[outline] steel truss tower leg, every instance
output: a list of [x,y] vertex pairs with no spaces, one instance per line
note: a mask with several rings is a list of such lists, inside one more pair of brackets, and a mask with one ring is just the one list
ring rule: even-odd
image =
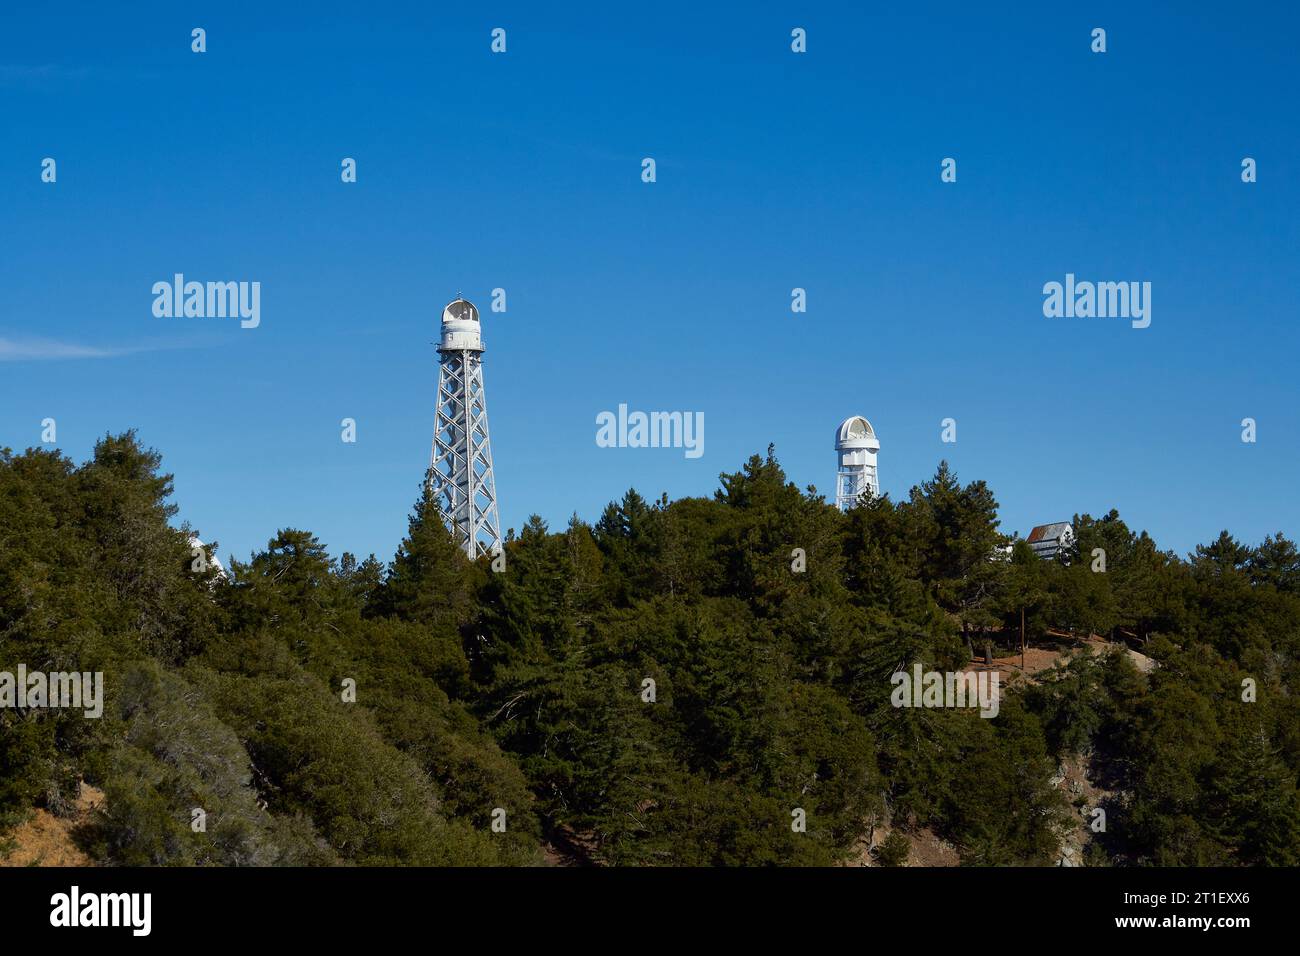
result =
[[441,517],[471,560],[482,554],[496,554],[502,546],[480,351],[466,350],[442,353],[439,376],[437,413],[432,453],[432,482]]

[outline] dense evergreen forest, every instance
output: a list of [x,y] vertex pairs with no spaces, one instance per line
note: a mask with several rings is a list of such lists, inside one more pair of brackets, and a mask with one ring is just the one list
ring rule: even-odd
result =
[[[39,807],[66,814],[84,780],[107,795],[85,847],[105,865],[533,865],[550,845],[578,846],[591,862],[615,865],[827,865],[845,861],[873,827],[893,829],[871,859],[899,863],[898,835],[928,830],[953,845],[966,865],[1051,864],[1080,811],[1052,780],[1065,760],[1085,759],[1110,790],[1105,832],[1089,833],[1087,865],[1300,864],[1300,555],[1281,533],[1251,547],[1225,533],[1181,559],[1111,514],[1074,517],[1078,543],[1063,561],[1038,560],[1022,541],[1001,561],[996,499],[982,481],[962,485],[945,463],[904,501],[872,500],[845,515],[787,480],[771,449],[724,476],[714,497],[651,501],[629,490],[590,526],[576,517],[557,531],[535,517],[507,542],[504,571],[465,560],[415,479],[409,532],[390,561],[333,556],[308,530],[285,529],[226,575],[192,556],[189,529],[173,527],[172,485],[159,457],[129,433],[104,438],[81,466],[52,450],[0,451],[0,670],[104,671],[107,703],[101,720],[61,709],[0,709],[0,829]],[[964,669],[989,641],[1000,655],[1018,652],[1022,611],[1030,647],[1067,635],[1098,635],[1153,659],[1146,673],[1121,649],[1067,656],[1058,667],[1006,686],[996,719],[969,709],[891,707],[890,675],[900,668]],[[206,810],[206,832],[193,832],[192,809]],[[795,808],[806,813],[806,832],[791,827]]]

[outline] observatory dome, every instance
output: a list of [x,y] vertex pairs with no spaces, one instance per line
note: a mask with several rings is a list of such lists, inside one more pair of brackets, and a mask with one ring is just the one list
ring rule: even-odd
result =
[[483,351],[478,309],[471,303],[463,298],[457,298],[445,307],[442,314],[442,335],[439,351]]
[[837,429],[835,445],[837,450],[868,448],[879,449],[879,442],[873,429],[868,420],[861,416],[853,416],[844,420]]
[[442,318],[444,323],[455,321],[479,321],[479,314],[477,308],[467,300],[458,297],[444,308]]

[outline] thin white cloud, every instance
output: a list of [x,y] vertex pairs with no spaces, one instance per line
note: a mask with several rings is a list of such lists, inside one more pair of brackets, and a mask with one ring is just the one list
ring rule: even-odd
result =
[[106,347],[36,338],[17,339],[0,337],[0,362],[110,358],[146,352],[189,347],[184,345],[162,344],[119,347]]
[[155,71],[130,70],[104,65],[90,67],[82,65],[73,66],[54,63],[32,64],[0,63],[0,88],[13,88],[51,91],[61,86],[120,81],[158,80],[161,75]]
[[62,81],[80,81],[89,76],[90,71],[84,67],[69,67],[53,64],[28,65],[4,63],[0,65],[0,86],[43,86]]

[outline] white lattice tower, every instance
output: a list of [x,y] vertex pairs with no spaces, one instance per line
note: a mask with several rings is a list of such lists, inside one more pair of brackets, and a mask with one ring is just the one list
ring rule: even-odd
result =
[[438,398],[430,477],[442,519],[471,560],[482,554],[497,554],[502,547],[482,366],[483,347],[478,309],[460,297],[445,307],[442,320]]
[[880,494],[877,459],[880,444],[870,423],[863,416],[853,416],[842,422],[837,431],[835,445],[838,456],[838,467],[836,489],[836,506],[842,511],[848,511],[864,496],[877,498]]

